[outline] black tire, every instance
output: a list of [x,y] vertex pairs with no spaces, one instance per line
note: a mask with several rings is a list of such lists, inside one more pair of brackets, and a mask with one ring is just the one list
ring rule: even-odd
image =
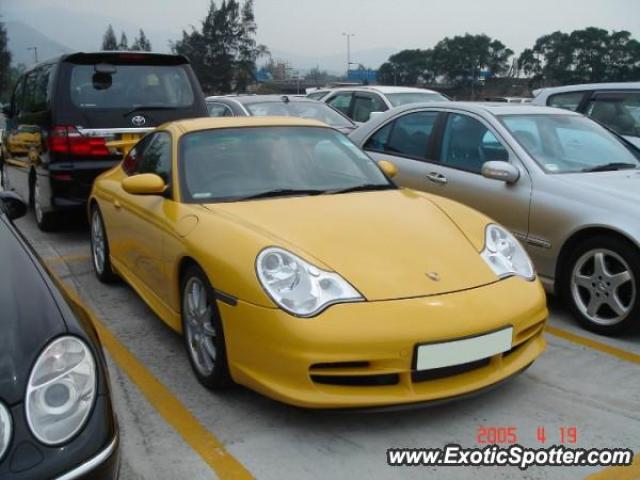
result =
[[43,212],[40,203],[40,190],[38,184],[37,173],[31,185],[30,202],[34,209],[34,214],[36,221],[36,223],[40,230],[44,232],[51,232],[57,230],[59,227],[59,217],[57,212]]
[[[234,384],[229,371],[225,340],[222,322],[219,311],[216,304],[214,291],[206,275],[201,268],[196,265],[189,265],[182,276],[181,283],[181,313],[184,345],[192,368],[199,382],[207,388],[213,390],[226,388]],[[203,321],[213,328],[214,335],[205,334],[206,329],[201,326],[197,327],[189,319],[191,315],[188,308],[187,289],[198,283],[204,288],[206,304],[208,308]],[[212,361],[212,369],[207,372],[198,357],[197,350],[206,350],[205,341],[215,348],[215,358],[211,359],[212,355],[208,356]],[[196,341],[195,335],[198,331],[205,340]],[[205,355],[211,352],[205,351]]]
[[[583,241],[572,251],[564,265],[561,278],[562,295],[580,324],[586,329],[602,335],[615,335],[632,330],[640,330],[640,293],[639,289],[640,273],[640,251],[635,245],[624,239],[615,236],[599,235]],[[627,271],[630,279],[618,284],[626,276],[620,275]],[[600,306],[591,314],[588,308],[592,304],[591,313],[599,302]],[[602,268],[596,266],[596,262],[604,267],[604,274]]]
[[[90,228],[90,238],[92,262],[94,270],[98,279],[103,283],[113,283],[119,279],[113,269],[110,260],[110,252],[108,238],[103,219],[99,208],[96,204],[91,207]],[[100,258],[97,247],[98,242],[102,242],[102,254],[104,258]],[[98,228],[102,233],[102,240],[98,239],[98,232],[93,228]]]

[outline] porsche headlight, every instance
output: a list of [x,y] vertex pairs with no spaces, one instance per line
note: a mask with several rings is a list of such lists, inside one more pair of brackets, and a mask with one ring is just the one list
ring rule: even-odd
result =
[[5,453],[8,448],[11,437],[12,431],[12,423],[10,414],[6,407],[0,402],[0,460],[2,459]]
[[75,337],[65,336],[52,341],[39,356],[32,369],[27,388],[26,399],[26,415],[28,424],[35,437],[44,444],[53,445],[64,443],[82,428],[92,408],[96,394],[96,366],[92,353],[83,341]]
[[528,280],[533,280],[536,276],[531,262],[527,254],[524,249],[511,233],[496,224],[491,224],[487,226],[485,233],[485,245],[481,255],[482,257],[499,278],[503,278],[514,275],[520,276]]
[[305,317],[313,316],[331,304],[363,300],[359,292],[338,274],[320,269],[288,251],[274,247],[263,249],[256,259],[256,268],[258,277],[262,286],[278,306],[295,315]]

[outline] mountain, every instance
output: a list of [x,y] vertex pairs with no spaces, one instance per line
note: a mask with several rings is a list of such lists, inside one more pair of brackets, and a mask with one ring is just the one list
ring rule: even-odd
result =
[[29,66],[35,63],[34,52],[31,48],[36,47],[38,58],[41,61],[64,53],[71,52],[70,48],[56,41],[28,25],[19,21],[8,21],[5,25],[8,37],[8,47],[12,54],[12,65],[22,64]]
[[[62,44],[75,51],[95,51],[100,49],[103,35],[110,23],[113,27],[118,40],[122,31],[126,34],[130,44],[138,34],[140,27],[136,22],[97,14],[86,11],[65,8],[61,6],[54,8],[40,6],[36,9],[31,6],[22,5],[18,7],[9,5],[2,13],[6,22],[25,23],[43,35],[53,38]],[[144,28],[145,34],[151,42],[154,52],[169,53],[169,42],[180,38],[182,30],[177,28],[175,32],[158,28]],[[72,28],[60,28],[66,25],[72,25]]]

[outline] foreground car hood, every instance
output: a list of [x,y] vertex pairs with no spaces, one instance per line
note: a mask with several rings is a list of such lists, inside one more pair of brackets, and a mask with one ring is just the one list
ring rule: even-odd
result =
[[40,351],[49,340],[56,336],[66,332],[65,324],[46,284],[29,256],[15,237],[4,220],[0,218],[0,295],[0,399],[10,405],[22,401],[31,368]]
[[[271,244],[291,249],[321,267],[336,271],[349,281],[369,300],[395,299],[439,294],[472,288],[494,282],[497,278],[459,228],[443,211],[421,194],[408,190],[393,190],[335,195],[285,198],[206,205],[207,208],[261,232]],[[440,279],[434,281],[426,275],[434,271]]]

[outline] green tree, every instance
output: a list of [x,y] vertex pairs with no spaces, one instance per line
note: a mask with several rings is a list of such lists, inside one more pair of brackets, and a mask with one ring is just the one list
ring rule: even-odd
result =
[[419,84],[417,83],[432,81],[435,75],[432,50],[410,49],[403,50],[389,57],[388,61],[383,64],[378,70],[378,82],[385,84],[411,86]]
[[152,51],[152,47],[150,42],[141,28],[139,34],[134,40],[130,48],[133,51],[148,51],[148,52]]
[[0,22],[0,98],[4,99],[8,99],[10,95],[11,85],[10,67],[11,63],[11,54],[8,48],[8,35],[3,22]]
[[499,75],[505,73],[509,67],[509,58],[513,55],[513,51],[506,47],[503,43],[484,34],[478,35],[465,34],[464,36],[457,36],[443,39],[434,47],[432,55],[433,69],[448,80],[461,86],[471,86],[472,94],[482,71],[487,71],[492,75]]
[[627,31],[613,32],[593,27],[575,31],[569,34],[557,31],[538,38],[532,48],[524,49],[518,60],[519,69],[534,82],[543,83],[558,83],[562,84],[637,80],[640,75],[640,45]]
[[122,31],[120,41],[118,45],[118,50],[125,51],[129,50],[128,41],[126,34]]
[[106,51],[113,51],[118,49],[118,43],[112,26],[109,25],[103,37],[101,50]]
[[246,0],[242,7],[237,0],[223,0],[218,8],[212,0],[207,14],[202,22],[201,29],[192,28],[190,32],[183,31],[181,39],[171,45],[174,53],[183,54],[189,58],[204,90],[213,93],[227,93],[235,90],[243,92],[254,79],[257,58],[267,53],[266,47],[255,43],[255,34],[257,29],[253,13],[253,0]]

